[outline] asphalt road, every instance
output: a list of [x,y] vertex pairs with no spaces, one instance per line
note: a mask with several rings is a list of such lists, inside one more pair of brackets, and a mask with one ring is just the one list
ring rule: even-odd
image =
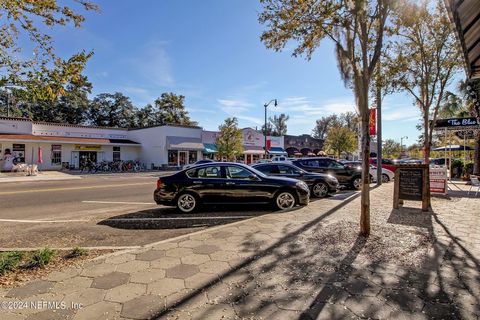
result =
[[76,246],[89,247],[128,247],[142,245],[196,231],[208,227],[240,220],[271,212],[271,208],[237,208],[210,208],[202,212],[188,215],[177,213],[173,208],[158,206],[153,202],[152,194],[156,184],[156,176],[151,174],[115,174],[113,175],[89,175],[80,180],[62,181],[47,181],[12,183],[1,183],[0,189],[0,248],[34,248],[41,247],[64,248]]

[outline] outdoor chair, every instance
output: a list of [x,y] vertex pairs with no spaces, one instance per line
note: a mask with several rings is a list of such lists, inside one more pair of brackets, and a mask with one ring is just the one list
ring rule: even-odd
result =
[[477,189],[475,194],[475,198],[476,197],[480,190],[480,184],[479,177],[474,175],[471,175],[470,178],[471,182],[471,186],[468,192],[468,196],[475,186]]

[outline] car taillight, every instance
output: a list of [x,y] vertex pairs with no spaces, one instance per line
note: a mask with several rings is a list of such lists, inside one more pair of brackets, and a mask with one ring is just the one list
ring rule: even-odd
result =
[[157,189],[160,189],[161,188],[163,184],[160,178],[159,180],[158,178],[157,183]]

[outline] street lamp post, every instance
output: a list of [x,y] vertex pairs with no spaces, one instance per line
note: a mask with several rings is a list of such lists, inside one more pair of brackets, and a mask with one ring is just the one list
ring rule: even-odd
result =
[[267,108],[273,101],[276,108],[277,104],[278,106],[277,99],[273,99],[266,103],[264,105],[265,114],[264,112],[265,117],[264,120],[265,120],[264,125],[264,148],[265,154],[264,156],[266,160],[267,156]]
[[402,155],[403,151],[403,139],[408,139],[408,136],[403,136],[405,137],[401,137],[401,151],[400,149]]

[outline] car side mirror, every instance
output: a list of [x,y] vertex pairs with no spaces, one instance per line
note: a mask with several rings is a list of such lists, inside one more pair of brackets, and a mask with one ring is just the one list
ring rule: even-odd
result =
[[258,176],[254,174],[252,174],[249,176],[249,180],[255,180],[253,181],[258,180],[259,180]]

